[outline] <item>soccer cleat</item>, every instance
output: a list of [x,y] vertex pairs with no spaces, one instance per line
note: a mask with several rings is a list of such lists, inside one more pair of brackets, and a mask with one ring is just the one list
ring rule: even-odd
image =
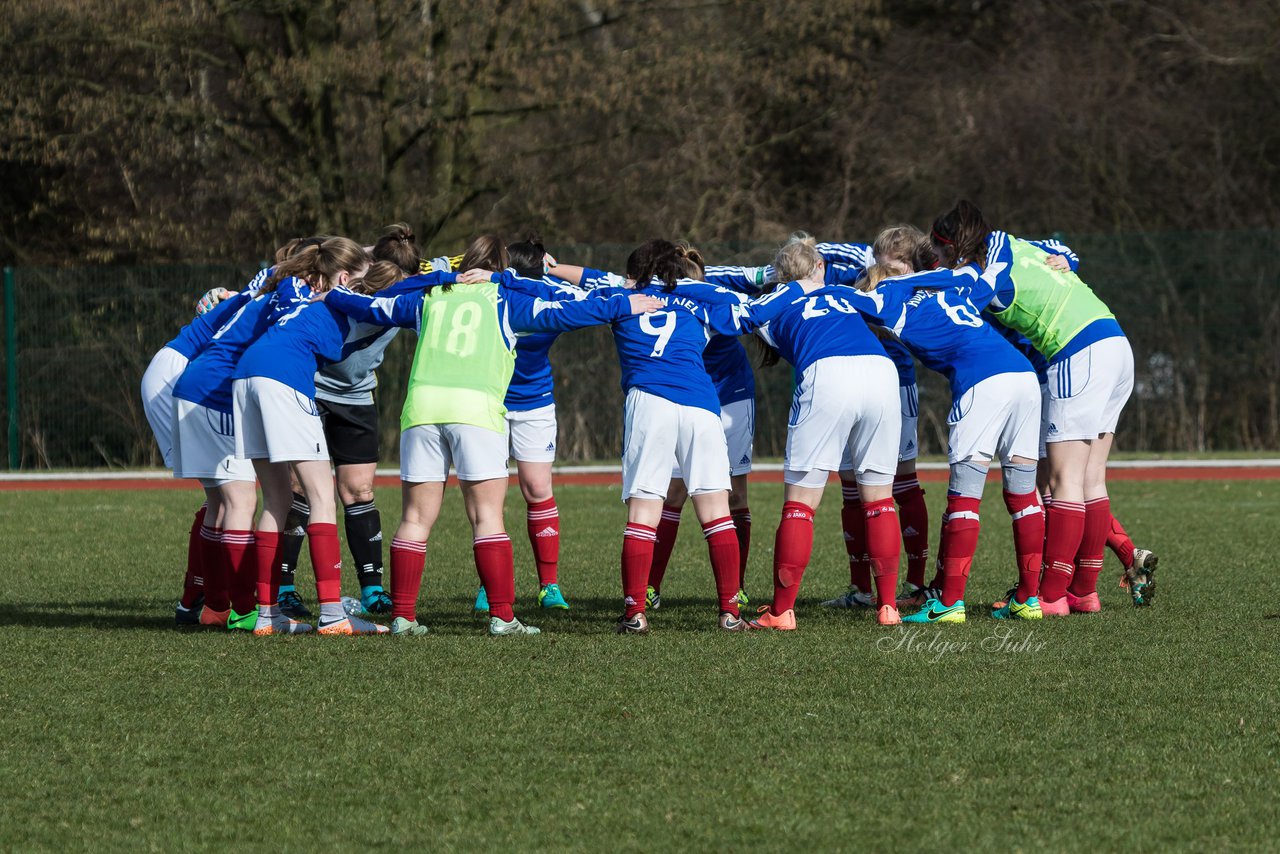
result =
[[770,611],[768,606],[761,606],[758,610],[759,617],[749,622],[749,626],[754,629],[770,629],[782,631],[793,631],[797,629],[796,619],[794,609],[789,609],[778,615],[773,615]]
[[233,608],[229,610],[226,625],[229,630],[251,632],[256,628],[258,615],[258,609],[256,608],[243,615],[238,614]]
[[1100,601],[1096,591],[1081,597],[1076,596],[1068,591],[1065,596],[1070,613],[1098,613],[1101,609]]
[[201,617],[203,606],[203,597],[199,597],[195,603],[189,608],[183,606],[180,600],[175,604],[175,625],[180,628],[192,627],[201,625]]
[[646,608],[653,609],[659,609],[661,605],[661,596],[659,591],[652,586],[648,586],[646,594]]
[[740,632],[750,630],[750,626],[748,622],[744,620],[739,616],[726,612],[721,612],[719,616],[719,628],[726,631]]
[[298,620],[312,616],[312,612],[307,608],[295,590],[280,591],[278,598],[278,606],[281,613],[292,619]]
[[391,626],[390,633],[394,636],[400,637],[421,636],[428,633],[428,627],[419,623],[415,620],[409,620],[403,617],[396,617],[393,621]]
[[736,602],[740,608],[748,606],[750,601],[744,589],[740,588],[735,597]]
[[325,635],[371,635],[389,633],[389,628],[353,615],[348,615],[343,618],[326,622],[323,617],[317,626],[315,633]]
[[930,598],[919,611],[902,618],[902,623],[965,623],[965,605],[963,600],[958,600],[951,606],[944,606],[938,598]]
[[1035,596],[1028,597],[1025,603],[1017,602],[1013,592],[1009,592],[1006,603],[993,607],[992,615],[994,619],[1003,619],[1041,620],[1043,616],[1039,601]]
[[201,609],[199,620],[199,624],[203,626],[208,626],[222,628],[227,628],[230,610],[217,611],[206,606]]
[[860,609],[873,607],[874,601],[872,596],[859,590],[857,586],[851,584],[845,592],[836,597],[822,602],[822,606],[830,608]]
[[389,614],[392,609],[392,599],[379,584],[362,587],[361,594],[361,602],[365,612],[376,614]]
[[310,633],[313,629],[312,625],[291,619],[283,614],[277,614],[264,623],[260,619],[258,625],[253,629],[253,634],[257,636],[296,634]]
[[1039,601],[1040,608],[1043,616],[1047,617],[1052,616],[1068,616],[1070,612],[1067,595],[1053,601],[1046,600],[1042,598]]
[[539,635],[541,630],[536,627],[526,625],[514,618],[510,621],[505,621],[497,617],[489,617],[489,636]]
[[538,593],[538,603],[543,608],[568,610],[570,607],[557,583],[553,583],[543,586]]
[[615,632],[619,634],[630,634],[641,635],[648,634],[650,630],[647,618],[643,612],[630,617],[624,616],[620,618],[615,627]]
[[1133,555],[1133,564],[1125,572],[1121,580],[1121,586],[1128,587],[1135,607],[1150,605],[1155,595],[1156,587],[1153,574],[1158,562],[1158,557],[1154,552],[1144,549],[1135,549]]
[[997,610],[1005,607],[1011,602],[1015,600],[1017,586],[1015,585],[1008,590],[1002,600],[999,600],[992,603],[992,609]]
[[488,612],[490,609],[486,591],[482,585],[477,593],[473,608],[477,612]]
[[898,608],[911,607],[921,608],[931,599],[940,599],[941,591],[938,587],[920,586],[907,582],[903,592],[897,597],[896,604]]
[[885,604],[878,609],[877,619],[880,625],[887,626],[900,625],[902,621],[901,617],[897,608],[893,605]]

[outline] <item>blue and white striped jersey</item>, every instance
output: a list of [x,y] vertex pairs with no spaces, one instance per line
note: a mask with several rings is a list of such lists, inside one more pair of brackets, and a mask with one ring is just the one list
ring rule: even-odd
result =
[[808,366],[823,358],[838,356],[875,355],[888,358],[880,342],[870,331],[861,316],[847,298],[850,288],[828,285],[807,294],[798,282],[791,282],[780,286],[771,293],[753,300],[742,310],[743,326],[759,335],[793,365],[797,383]]

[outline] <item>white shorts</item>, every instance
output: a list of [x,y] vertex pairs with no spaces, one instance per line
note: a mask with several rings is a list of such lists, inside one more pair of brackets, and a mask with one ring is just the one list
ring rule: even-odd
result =
[[165,467],[173,468],[172,458],[175,400],[172,393],[174,386],[188,364],[187,357],[166,346],[154,355],[141,380],[141,395],[144,411],[162,455]]
[[508,478],[508,434],[473,425],[454,423],[445,424],[417,425],[401,432],[400,451],[401,480],[413,483],[446,481],[452,464],[460,480],[471,482]]
[[918,386],[914,383],[908,386],[899,386],[901,424],[898,457],[899,462],[914,460],[918,457],[918,443],[917,439],[918,419]]
[[535,409],[524,411],[507,411],[506,418],[509,435],[510,456],[520,462],[548,463],[554,462],[556,454],[557,424],[555,403]]
[[790,412],[784,479],[787,484],[816,487],[824,485],[831,471],[854,471],[858,483],[870,486],[891,484],[897,467],[901,420],[897,372],[892,362],[884,356],[860,355],[822,358],[806,368],[795,391]]
[[1038,380],[1033,372],[997,374],[981,381],[966,391],[952,407],[949,416],[949,461],[952,465],[972,458],[987,462],[997,457],[1007,465],[1014,456],[1035,460],[1039,445],[1041,405]]
[[328,460],[329,456],[322,420],[314,400],[279,381],[262,377],[252,377],[233,381],[233,406],[237,456],[248,459],[268,459],[271,463]]
[[1041,404],[1041,413],[1039,447],[1039,459],[1047,459],[1047,445],[1046,440],[1049,423],[1049,388],[1047,384],[1040,384]]
[[1106,433],[1114,433],[1120,414],[1132,391],[1134,383],[1134,363],[1132,349],[1126,337],[1112,337],[1095,342],[1072,356],[1048,367],[1049,404],[1046,443],[1079,440],[1093,440]]
[[[754,437],[755,402],[752,398],[721,405],[720,419],[725,435],[731,477],[749,474],[752,468]],[[683,479],[682,469],[678,465],[672,469],[671,479]]]
[[624,419],[623,479],[622,498],[665,499],[670,485],[673,462],[682,473],[688,493],[694,495],[730,490],[730,467],[724,429],[717,414],[698,407],[681,405],[633,387],[626,396]]
[[203,486],[212,488],[231,481],[246,481],[251,483],[256,480],[254,468],[249,460],[237,458],[233,416],[185,400],[175,399],[172,426],[173,445],[172,456],[174,475],[179,478],[200,480]]

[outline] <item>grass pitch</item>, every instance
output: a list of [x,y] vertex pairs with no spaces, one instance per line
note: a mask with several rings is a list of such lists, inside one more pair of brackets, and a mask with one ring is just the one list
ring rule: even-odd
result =
[[[825,612],[815,604],[848,583],[834,488],[818,514],[814,560],[804,580],[797,634],[726,635],[716,632],[713,581],[690,507],[650,638],[616,637],[610,631],[619,610],[618,556],[624,516],[615,488],[562,487],[563,553],[561,580],[574,610],[540,614],[519,494],[512,489],[508,516],[517,555],[518,613],[547,632],[539,638],[488,639],[469,608],[477,584],[460,499],[454,490],[430,549],[421,618],[433,631],[427,638],[265,638],[173,630],[172,613],[195,492],[0,493],[0,846],[8,849],[359,848],[622,850],[865,849],[1268,849],[1276,840],[1275,784],[1280,756],[1280,610],[1268,593],[1280,529],[1280,482],[1118,482],[1112,498],[1129,532],[1161,554],[1156,606],[1136,611],[1115,584],[1118,564],[1108,557],[1101,614],[1035,624],[994,622],[985,608],[1015,577],[1007,516],[993,486],[970,588],[968,623],[909,634],[877,627],[871,615]],[[781,487],[753,484],[755,531],[748,592],[766,601]],[[398,518],[399,494],[379,492],[388,541]],[[927,486],[935,536],[945,487]],[[302,570],[299,590],[313,602],[309,570]]]

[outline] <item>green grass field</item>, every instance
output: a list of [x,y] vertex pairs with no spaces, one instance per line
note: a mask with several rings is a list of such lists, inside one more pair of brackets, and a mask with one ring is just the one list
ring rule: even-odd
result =
[[[616,488],[562,487],[563,583],[574,610],[542,615],[532,606],[536,586],[517,492],[509,509],[517,559],[518,613],[546,631],[538,638],[489,639],[469,609],[476,581],[457,491],[429,548],[421,619],[433,629],[428,638],[256,638],[173,630],[171,617],[195,492],[0,492],[0,849],[359,848],[620,850],[869,849],[1274,849],[1280,744],[1280,609],[1269,594],[1280,525],[1280,482],[1120,482],[1113,490],[1117,511],[1134,537],[1162,555],[1156,606],[1136,611],[1115,584],[1118,564],[1108,557],[1101,614],[1005,627],[985,614],[1013,577],[1009,524],[996,490],[989,492],[967,623],[908,636],[878,627],[870,615],[823,612],[816,603],[848,582],[834,489],[818,515],[815,558],[805,579],[796,634],[725,635],[717,631],[710,569],[690,510],[649,638],[612,635],[620,603],[617,558],[624,519]],[[749,593],[766,600],[781,487],[757,484]],[[378,495],[389,537],[398,516],[399,494],[387,489]],[[927,486],[935,530],[945,487]],[[314,599],[309,570],[300,573],[300,590]]]

